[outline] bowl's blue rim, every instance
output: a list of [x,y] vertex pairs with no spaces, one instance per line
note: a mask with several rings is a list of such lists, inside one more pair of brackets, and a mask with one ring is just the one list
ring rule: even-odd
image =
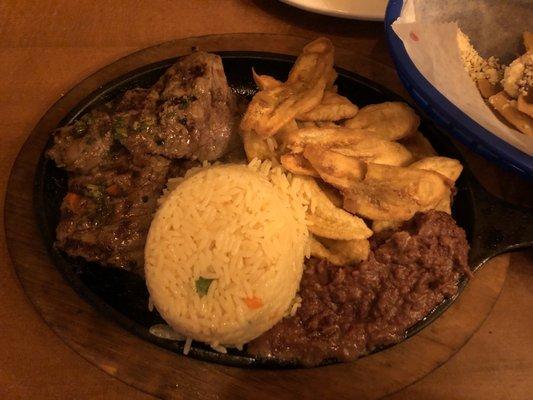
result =
[[390,52],[397,69],[400,78],[409,93],[418,104],[432,119],[464,144],[474,151],[490,160],[494,161],[505,168],[518,173],[533,180],[533,158],[491,133],[465,114],[437,90],[420,72],[411,60],[405,49],[403,43],[392,29],[392,23],[399,17],[403,4],[403,0],[390,0],[387,7],[385,19],[385,28]]

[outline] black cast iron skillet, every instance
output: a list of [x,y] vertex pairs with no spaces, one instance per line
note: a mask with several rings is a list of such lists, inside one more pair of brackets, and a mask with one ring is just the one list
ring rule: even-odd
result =
[[[119,269],[106,268],[94,263],[89,263],[80,258],[71,258],[54,247],[55,231],[59,217],[59,207],[67,188],[67,175],[42,153],[36,176],[34,195],[35,208],[45,242],[58,269],[74,289],[100,311],[130,331],[153,343],[179,353],[183,352],[183,343],[158,338],[150,334],[148,330],[152,325],[164,322],[157,313],[148,311],[148,293],[143,280],[138,276]],[[533,245],[533,214],[527,210],[505,203],[487,193],[473,177],[456,147],[427,120],[423,120],[420,130],[431,142],[439,154],[462,160],[465,169],[457,184],[457,193],[453,207],[453,215],[460,226],[464,228],[471,246],[470,267],[474,272],[493,256],[506,251]],[[268,53],[246,52],[221,52],[225,70],[230,86],[240,95],[250,98],[256,90],[252,78],[252,66],[259,73],[265,73],[284,80],[294,61],[294,57]],[[149,87],[175,62],[176,58],[145,66],[110,82],[80,102],[65,118],[60,125],[68,124],[95,106],[106,102],[135,87]],[[337,81],[339,92],[360,106],[387,101],[403,100],[396,94],[362,77],[344,70],[337,69],[339,76]],[[235,366],[280,368],[299,367],[295,364],[272,360],[256,359],[241,351],[229,350],[228,354],[221,354],[200,343],[194,343],[188,355],[196,358]],[[412,336],[432,322],[448,308],[455,298],[444,301],[405,333],[405,338]],[[466,285],[466,278],[460,282],[460,291]],[[337,360],[328,360],[325,364],[333,363]],[[50,138],[48,146],[53,142]]]

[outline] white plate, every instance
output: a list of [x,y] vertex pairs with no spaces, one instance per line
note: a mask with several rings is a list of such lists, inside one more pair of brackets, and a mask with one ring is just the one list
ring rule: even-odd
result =
[[387,0],[281,0],[282,2],[304,10],[332,16],[353,19],[379,21],[384,19]]

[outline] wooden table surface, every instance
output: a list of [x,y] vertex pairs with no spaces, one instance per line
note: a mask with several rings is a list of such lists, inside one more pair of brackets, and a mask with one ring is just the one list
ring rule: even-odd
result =
[[[0,5],[0,160],[0,208],[4,207],[4,193],[12,164],[25,139],[42,114],[67,90],[89,74],[131,52],[167,40],[214,33],[243,32],[285,33],[313,37],[326,34],[339,46],[345,47],[390,65],[382,24],[342,20],[310,14],[289,7],[276,1],[219,0],[125,1],[28,1],[4,0]],[[533,253],[529,251],[499,257],[499,262],[509,263],[509,272],[500,297],[484,323],[467,344],[444,365],[391,398],[398,399],[426,398],[439,399],[529,399],[533,392],[533,319],[530,314],[533,301]],[[147,399],[151,397],[121,382],[90,364],[65,345],[44,323],[24,294],[7,253],[1,214],[0,244],[0,399],[112,399],[116,398]],[[481,176],[490,182],[492,167],[477,159]]]

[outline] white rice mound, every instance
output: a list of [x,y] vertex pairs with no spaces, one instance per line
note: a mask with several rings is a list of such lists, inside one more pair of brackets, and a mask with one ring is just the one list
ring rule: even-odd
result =
[[[296,181],[279,167],[272,168],[271,163],[254,160],[248,165],[209,165],[189,171],[185,178],[170,180],[160,206],[151,224],[145,250],[145,267],[146,281],[153,304],[168,324],[177,332],[190,339],[206,342],[216,349],[222,350],[226,347],[240,347],[265,332],[298,306],[297,292],[302,276],[304,257],[309,255],[308,232],[305,222],[306,201],[300,197]],[[200,278],[213,279],[205,295],[198,293],[195,282]],[[245,299],[260,299],[261,306],[250,306]]]

